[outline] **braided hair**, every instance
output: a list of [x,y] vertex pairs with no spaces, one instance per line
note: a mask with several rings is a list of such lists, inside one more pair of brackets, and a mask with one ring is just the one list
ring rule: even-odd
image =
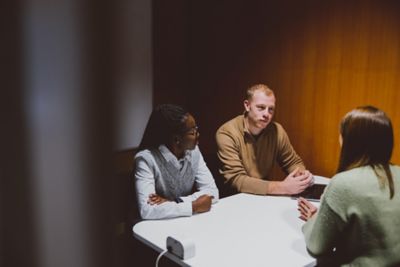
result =
[[151,114],[142,138],[141,142],[139,146],[139,150],[147,149],[151,149],[158,148],[159,145],[163,144],[167,144],[173,141],[174,136],[181,134],[185,129],[185,122],[188,116],[188,112],[184,109],[182,107],[170,104],[162,104],[157,107],[153,110]]

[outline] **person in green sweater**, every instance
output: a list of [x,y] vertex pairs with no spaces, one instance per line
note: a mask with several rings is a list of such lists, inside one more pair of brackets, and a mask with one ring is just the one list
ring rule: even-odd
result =
[[394,141],[392,124],[389,118],[383,111],[371,106],[363,106],[355,109],[345,115],[341,122],[340,129],[341,151],[338,172],[331,180],[322,197],[319,209],[303,198],[298,198],[298,208],[300,212],[300,218],[306,221],[302,229],[309,254],[317,259],[317,266],[400,266],[400,167],[390,163]]

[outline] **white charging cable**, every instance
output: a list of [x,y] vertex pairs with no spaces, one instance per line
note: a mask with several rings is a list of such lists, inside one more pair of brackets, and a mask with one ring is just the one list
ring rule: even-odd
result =
[[156,260],[156,265],[154,266],[158,267],[158,265],[159,261],[164,254],[168,252],[168,250],[164,250],[166,251],[161,252],[158,256]]

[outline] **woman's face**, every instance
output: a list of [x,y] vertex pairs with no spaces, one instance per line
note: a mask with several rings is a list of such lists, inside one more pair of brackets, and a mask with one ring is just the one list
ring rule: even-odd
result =
[[199,134],[197,126],[195,120],[192,115],[188,114],[187,118],[185,122],[185,129],[183,133],[181,134],[180,139],[179,145],[182,150],[193,150],[198,143]]

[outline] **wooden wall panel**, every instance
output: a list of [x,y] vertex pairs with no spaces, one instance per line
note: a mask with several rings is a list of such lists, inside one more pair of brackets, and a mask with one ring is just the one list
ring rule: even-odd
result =
[[215,131],[225,121],[239,114],[243,110],[242,103],[245,88],[256,83],[265,83],[275,90],[277,98],[277,109],[276,120],[283,124],[289,135],[294,146],[312,172],[329,177],[335,173],[339,156],[338,129],[339,122],[343,115],[356,106],[370,104],[385,110],[392,119],[394,125],[396,146],[393,157],[395,163],[400,163],[400,111],[397,106],[400,101],[400,94],[397,88],[400,83],[400,13],[400,3],[391,0],[381,1],[332,1],[289,1],[255,1],[192,1],[189,8],[190,12],[188,38],[189,87],[187,93],[193,96],[188,99],[192,111],[197,119],[201,130],[201,149],[206,153],[213,153],[216,148],[214,138]]
[[[395,10],[399,11],[399,7],[391,2],[380,3],[366,2],[350,2],[351,13],[346,9],[344,4],[335,6],[328,10],[323,10],[313,7],[308,14],[308,18],[301,26],[297,25],[302,35],[293,34],[289,27],[285,28],[280,45],[284,51],[281,58],[281,69],[277,71],[280,78],[276,85],[276,92],[278,100],[278,110],[285,108],[284,112],[278,111],[276,119],[284,124],[289,133],[293,143],[299,153],[313,172],[329,176],[335,172],[339,155],[338,136],[338,125],[341,118],[346,112],[359,105],[374,105],[385,110],[392,119],[395,127],[396,140],[400,139],[399,130],[400,126],[399,121],[397,104],[400,99],[397,87],[400,81],[399,76],[400,72],[399,63],[400,41],[399,20]],[[394,162],[400,163],[399,149],[396,145],[393,158]],[[268,58],[268,52],[262,56]],[[300,107],[294,110],[294,106]]]

